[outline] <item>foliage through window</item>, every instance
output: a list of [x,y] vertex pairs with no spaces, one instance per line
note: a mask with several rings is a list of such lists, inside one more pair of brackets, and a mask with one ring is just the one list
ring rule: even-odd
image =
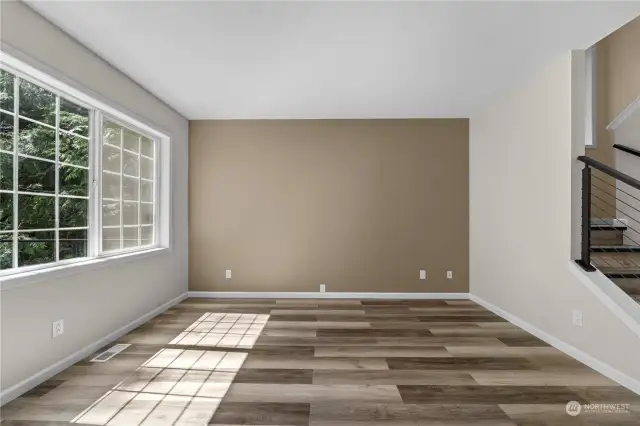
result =
[[154,245],[156,141],[105,118],[101,112],[84,106],[5,70],[0,70],[0,271],[96,256],[101,253]]

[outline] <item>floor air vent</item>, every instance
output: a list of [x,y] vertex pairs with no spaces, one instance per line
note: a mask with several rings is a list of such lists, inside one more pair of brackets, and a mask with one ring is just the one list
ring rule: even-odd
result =
[[109,360],[121,352],[125,349],[131,345],[129,344],[117,344],[112,347],[101,353],[95,357],[90,361],[95,362],[105,362]]

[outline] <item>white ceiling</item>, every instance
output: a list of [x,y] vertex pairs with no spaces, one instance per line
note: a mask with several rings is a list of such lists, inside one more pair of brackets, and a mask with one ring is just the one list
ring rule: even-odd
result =
[[443,2],[197,2],[95,1],[73,2],[26,0],[33,8],[190,119],[225,118],[349,118],[466,117],[494,94],[557,53],[574,48],[586,48],[640,13],[640,2]]

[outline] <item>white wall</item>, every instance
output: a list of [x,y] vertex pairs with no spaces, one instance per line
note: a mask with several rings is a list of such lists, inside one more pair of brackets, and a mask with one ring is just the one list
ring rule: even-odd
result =
[[[68,83],[86,89],[99,98],[171,136],[172,231],[173,249],[170,253],[83,273],[77,273],[61,278],[8,289],[1,292],[2,380],[1,386],[3,391],[93,342],[97,341],[144,314],[187,291],[188,271],[187,175],[188,165],[188,121],[133,81],[88,50],[20,2],[2,2],[1,27],[2,49]],[[54,341],[51,337],[52,320],[65,319],[65,333]]]
[[[471,293],[558,339],[636,380],[640,380],[640,365],[632,354],[640,354],[640,339],[590,292],[571,270],[572,222],[579,197],[572,193],[572,173],[579,178],[580,167],[574,159],[580,153],[576,146],[584,145],[584,93],[578,93],[584,81],[584,52],[567,53],[555,59],[473,115],[470,121],[470,283]],[[584,312],[584,328],[573,327],[571,312],[575,308]]]

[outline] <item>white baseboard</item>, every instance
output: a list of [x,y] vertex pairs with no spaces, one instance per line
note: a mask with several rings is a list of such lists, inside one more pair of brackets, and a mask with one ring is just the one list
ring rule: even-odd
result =
[[357,292],[353,293],[343,292],[327,292],[323,293],[319,292],[220,292],[198,291],[190,291],[187,296],[195,298],[240,298],[263,299],[298,299],[302,298],[311,299],[379,299],[400,300],[404,299],[409,300],[433,300],[444,299],[469,300],[469,293],[375,293]]
[[183,292],[183,294],[163,304],[99,340],[92,343],[22,381],[8,388],[0,393],[0,407],[23,394],[90,355],[102,347],[118,339],[132,330],[187,298],[188,294]]
[[614,381],[640,395],[640,381],[630,377],[609,365],[568,344],[561,340],[539,329],[531,324],[512,314],[507,312],[496,306],[477,296],[470,294],[470,299],[508,321],[519,327],[586,365]]

